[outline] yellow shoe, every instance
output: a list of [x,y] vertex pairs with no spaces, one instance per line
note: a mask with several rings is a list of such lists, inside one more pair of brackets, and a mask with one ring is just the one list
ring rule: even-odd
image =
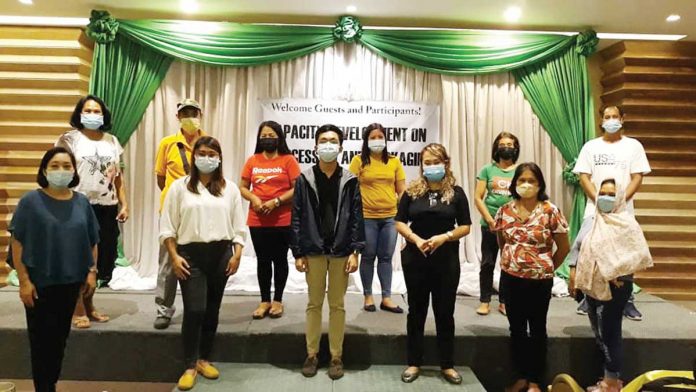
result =
[[197,373],[191,374],[189,372],[185,372],[180,378],[177,385],[179,390],[183,391],[187,391],[192,389],[196,383],[196,379]]
[[215,379],[219,378],[220,374],[218,370],[213,365],[209,363],[205,365],[201,365],[199,362],[196,367],[197,372],[201,374],[204,377],[208,379]]
[[490,312],[490,304],[488,303],[481,303],[479,307],[476,309],[476,313],[483,316],[488,315]]

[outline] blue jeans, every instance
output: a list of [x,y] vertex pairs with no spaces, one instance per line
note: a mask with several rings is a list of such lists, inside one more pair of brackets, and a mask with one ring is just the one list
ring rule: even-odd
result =
[[364,290],[364,295],[372,295],[372,284],[374,273],[374,267],[375,257],[378,261],[377,268],[378,277],[382,288],[382,298],[388,298],[391,294],[392,268],[392,259],[396,244],[397,236],[394,217],[390,218],[374,219],[364,219],[364,225],[366,244],[362,254],[360,266],[360,275]]

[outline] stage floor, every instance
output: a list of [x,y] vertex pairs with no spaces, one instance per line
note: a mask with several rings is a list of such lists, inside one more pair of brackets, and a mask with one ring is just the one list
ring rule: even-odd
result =
[[[99,309],[113,317],[107,324],[94,324],[90,330],[73,330],[66,355],[63,378],[79,380],[175,381],[181,369],[181,297],[177,298],[177,312],[169,329],[160,332],[152,328],[155,312],[153,292],[114,292],[108,289],[97,292],[96,303]],[[282,367],[295,363],[300,367],[304,354],[305,294],[287,294],[285,298],[285,316],[279,319],[252,320],[250,315],[257,305],[259,297],[242,293],[224,296],[214,357],[221,362],[252,363],[268,363]],[[645,371],[660,368],[687,369],[696,355],[696,313],[648,294],[638,294],[636,302],[644,317],[643,322],[624,320],[626,371],[628,379]],[[455,360],[458,365],[471,367],[487,390],[497,389],[509,372],[507,319],[496,311],[485,317],[475,315],[478,299],[470,297],[458,297],[455,313],[456,329]],[[405,360],[405,338],[406,316],[379,311],[371,314],[362,310],[362,296],[349,293],[346,298],[346,337],[344,358],[348,369],[365,369],[370,365],[403,365]],[[561,372],[569,372],[589,385],[595,377],[594,342],[588,319],[575,313],[576,303],[570,298],[553,298],[548,318],[549,350],[549,376]],[[0,353],[0,378],[29,378],[29,368],[24,315],[16,288],[0,289],[0,337],[3,347]],[[426,327],[427,341],[426,363],[437,364],[434,321],[430,314]],[[395,297],[397,303],[406,309],[405,298]],[[396,366],[393,377],[398,380],[399,370]],[[328,303],[324,310],[326,323],[328,316]],[[327,349],[325,336],[321,348]]]

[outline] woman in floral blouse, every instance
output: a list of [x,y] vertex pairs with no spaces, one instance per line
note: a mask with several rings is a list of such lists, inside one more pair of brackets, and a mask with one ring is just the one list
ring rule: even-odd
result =
[[[539,167],[533,163],[525,163],[518,166],[511,182],[510,190],[513,200],[500,208],[495,218],[495,228],[502,253],[501,260],[502,275],[501,284],[505,286],[507,314],[512,342],[512,356],[517,376],[517,380],[510,390],[518,391],[524,389],[533,392],[541,392],[545,367],[547,344],[546,319],[550,301],[554,272],[561,264],[569,251],[569,243],[567,234],[568,226],[564,216],[556,206],[548,201],[545,181]],[[557,249],[554,254],[554,243]]]

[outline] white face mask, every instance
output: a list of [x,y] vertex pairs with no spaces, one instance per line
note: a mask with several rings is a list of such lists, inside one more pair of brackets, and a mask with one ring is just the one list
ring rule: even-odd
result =
[[319,157],[323,162],[328,163],[332,162],[336,160],[340,150],[340,145],[329,142],[325,142],[317,145],[317,153]]
[[524,183],[522,184],[517,186],[516,189],[517,193],[523,198],[530,198],[534,197],[538,194],[539,190],[538,186],[530,184],[531,183]]
[[383,139],[375,139],[371,140],[368,140],[368,147],[372,153],[381,153],[386,147],[386,141]]
[[609,120],[605,120],[602,124],[602,128],[608,133],[613,134],[617,132],[622,128],[622,124],[620,120],[618,119],[607,119]]
[[216,170],[219,166],[220,162],[220,158],[218,157],[198,156],[198,154],[195,158],[195,164],[199,171],[204,174],[209,174]]

